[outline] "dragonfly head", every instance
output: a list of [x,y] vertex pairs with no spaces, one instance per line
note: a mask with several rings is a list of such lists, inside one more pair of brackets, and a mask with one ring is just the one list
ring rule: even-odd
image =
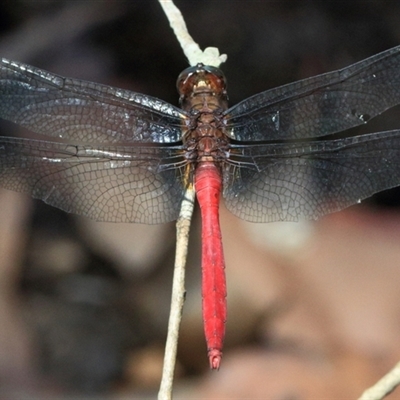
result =
[[180,102],[183,107],[186,101],[186,100],[200,94],[204,94],[214,96],[223,102],[227,102],[226,79],[222,71],[215,67],[207,66],[200,63],[195,66],[190,67],[184,70],[179,76],[177,80],[177,88],[180,95]]

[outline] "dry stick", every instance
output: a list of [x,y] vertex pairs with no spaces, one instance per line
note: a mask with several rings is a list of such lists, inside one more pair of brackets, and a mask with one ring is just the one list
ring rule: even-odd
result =
[[177,239],[175,261],[170,314],[168,326],[168,332],[165,350],[162,379],[158,396],[158,400],[168,400],[172,399],[172,394],[173,380],[175,365],[180,324],[185,294],[184,280],[185,278],[185,266],[187,254],[190,225],[194,206],[195,194],[193,185],[190,185],[185,194],[184,200],[182,201],[180,213],[177,223]]
[[190,65],[193,66],[199,63],[216,67],[219,67],[221,63],[225,62],[228,57],[224,54],[220,55],[218,49],[214,47],[209,47],[202,51],[197,43],[196,44],[188,32],[184,19],[180,11],[174,4],[172,0],[159,0],[160,5],[161,5],[180,44],[184,53],[188,60]]
[[[185,201],[182,203],[181,214],[177,223],[177,246],[171,309],[164,362],[163,375],[158,398],[164,400],[170,400],[172,397],[173,374],[174,370],[179,327],[184,297],[184,265],[186,261],[188,233],[190,225],[190,217],[192,213],[194,201],[194,189],[191,188],[187,190]],[[199,63],[216,67],[219,67],[221,63],[225,62],[228,57],[224,54],[220,55],[218,49],[214,47],[208,47],[203,52],[188,32],[183,16],[172,0],[158,0],[164,11],[190,65],[193,66]],[[395,388],[400,384],[400,363],[372,387],[364,392],[358,400],[381,400]]]
[[379,400],[383,399],[395,389],[400,383],[400,361],[397,365],[375,384],[370,388],[365,391],[359,399],[360,400]]
[[[174,372],[179,331],[185,292],[184,285],[184,271],[187,253],[188,241],[191,216],[193,211],[195,194],[193,186],[191,184],[186,192],[184,201],[182,202],[180,215],[177,224],[177,241],[173,283],[172,297],[167,339],[164,360],[163,373],[158,398],[160,400],[168,400],[172,399],[173,376]],[[171,0],[158,0],[163,9],[178,40],[191,66],[201,63],[209,66],[219,67],[221,63],[226,61],[227,55],[220,55],[218,49],[213,47],[206,48],[203,52],[188,33],[186,25],[182,15],[179,10]]]

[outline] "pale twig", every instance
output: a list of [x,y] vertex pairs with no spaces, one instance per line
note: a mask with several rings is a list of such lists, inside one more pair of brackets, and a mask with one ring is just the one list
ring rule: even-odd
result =
[[199,63],[216,67],[219,67],[221,63],[225,62],[228,56],[224,54],[220,55],[218,49],[214,47],[209,47],[202,51],[197,43],[193,39],[188,32],[184,19],[180,11],[174,4],[172,0],[159,0],[160,3],[181,46],[185,55],[188,60],[190,65],[193,66]]
[[[177,241],[172,294],[171,307],[168,328],[168,334],[166,344],[162,378],[158,398],[160,400],[168,400],[172,399],[173,378],[174,373],[180,324],[185,294],[184,281],[185,267],[191,218],[193,211],[195,195],[194,189],[191,184],[186,192],[184,201],[182,202],[180,215],[177,224]],[[202,51],[189,34],[183,17],[179,10],[171,0],[159,0],[162,7],[179,42],[191,66],[201,63],[207,65],[217,67],[228,58],[226,55],[220,55],[218,48],[210,47]]]
[[400,383],[400,361],[398,364],[374,385],[365,391],[359,399],[360,400],[379,400],[383,399],[395,389]]
[[160,388],[158,395],[158,400],[168,400],[172,399],[172,394],[173,380],[175,365],[180,324],[185,294],[184,280],[185,278],[185,266],[187,254],[190,225],[194,206],[195,194],[193,186],[190,185],[185,194],[184,200],[182,201],[180,214],[177,223],[177,239],[175,261],[170,314],[168,326],[168,332],[165,350],[163,370],[162,378]]
[[[163,375],[158,398],[160,400],[172,400],[172,389],[180,322],[184,299],[184,270],[186,258],[191,217],[193,210],[195,192],[192,186],[187,191],[185,198],[182,204],[180,217],[177,222],[177,243],[172,298],[167,340],[164,360]],[[218,49],[214,47],[209,47],[202,51],[199,46],[193,39],[188,32],[183,16],[172,0],[158,0],[164,11],[190,65],[193,66],[199,63],[217,67],[227,59],[227,55],[223,54],[220,55]],[[400,383],[400,362],[394,368],[373,386],[365,391],[358,400],[381,400],[394,390]]]

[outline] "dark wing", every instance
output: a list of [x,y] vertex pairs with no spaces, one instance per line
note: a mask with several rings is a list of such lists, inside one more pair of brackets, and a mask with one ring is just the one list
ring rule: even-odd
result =
[[230,159],[224,167],[224,187],[223,194],[228,209],[239,217],[252,222],[295,221],[303,219],[314,219],[326,214],[334,212],[359,202],[377,192],[400,185],[400,130],[396,130],[334,140],[281,144],[232,146]]
[[60,143],[14,138],[4,138],[0,139],[0,186],[12,190],[27,193],[65,211],[89,217],[98,221],[117,222],[161,223],[177,219],[184,190],[182,183],[185,163],[179,146],[137,146],[93,148],[85,146],[77,146]]
[[184,112],[166,102],[144,95],[95,83],[62,77],[25,64],[2,59],[0,66],[0,117],[14,122],[40,134],[58,138],[69,139],[85,144],[102,143],[118,143],[145,142],[170,143],[180,141],[182,136],[181,125]]
[[309,78],[257,94],[239,103],[225,112],[227,120],[227,133],[231,138],[241,141],[257,141],[291,139],[309,138],[327,135],[366,123],[369,119],[400,103],[400,45],[340,70]]

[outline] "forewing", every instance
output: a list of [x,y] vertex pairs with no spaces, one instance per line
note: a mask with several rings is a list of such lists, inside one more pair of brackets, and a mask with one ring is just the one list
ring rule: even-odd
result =
[[241,141],[256,141],[309,138],[327,135],[366,123],[371,118],[400,103],[400,46],[393,48],[340,70],[302,80],[255,95],[239,103],[225,112],[227,133],[231,138]]
[[223,193],[228,209],[239,217],[252,222],[295,221],[306,219],[314,219],[342,209],[360,201],[379,191],[400,185],[400,130],[396,130],[334,140],[298,143],[250,146],[232,146],[230,159],[224,167],[224,189]]
[[76,146],[60,143],[14,138],[0,138],[0,186],[12,190],[27,193],[65,211],[89,217],[98,221],[115,222],[160,223],[168,222],[177,218],[184,190],[182,183],[185,162],[181,154],[180,147],[150,146],[92,148],[85,146]]
[[149,96],[96,83],[62,77],[25,64],[2,59],[0,66],[0,117],[14,122],[40,134],[60,138],[73,140],[84,144],[146,142],[168,143],[181,141],[181,118],[184,118],[184,112],[168,103]]

